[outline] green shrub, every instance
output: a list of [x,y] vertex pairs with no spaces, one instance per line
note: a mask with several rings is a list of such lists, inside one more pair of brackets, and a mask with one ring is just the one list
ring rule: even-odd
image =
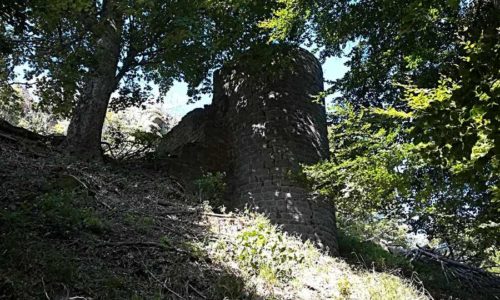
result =
[[399,269],[412,270],[413,268],[409,260],[401,256],[397,256],[392,254],[373,242],[362,240],[356,236],[350,235],[340,230],[337,237],[338,239],[339,251],[342,257],[346,258],[350,263],[361,264],[368,268],[374,268],[380,271]]
[[83,227],[83,221],[86,215],[86,211],[75,208],[73,204],[73,194],[62,192],[60,193],[53,193],[44,195],[40,202],[40,214],[46,224],[52,227],[56,230],[61,231],[77,230]]
[[[298,239],[287,237],[287,235],[281,232],[277,226],[271,224],[269,220],[262,215],[254,214],[250,214],[251,222],[235,235],[234,239],[220,240],[213,246],[211,250],[235,261],[244,272],[253,276],[257,276],[265,280],[268,284],[273,285],[279,282],[285,283],[291,281],[293,277],[294,268],[299,264],[305,261],[306,250],[313,246],[308,243],[304,245]],[[300,252],[296,250],[302,248]]]
[[186,250],[190,255],[193,258],[200,260],[204,259],[206,256],[206,252],[203,246],[204,245],[199,242],[191,241],[186,241],[181,243],[181,248]]
[[97,234],[101,234],[105,232],[108,228],[108,224],[98,217],[90,214],[85,217],[83,221],[84,223],[84,227],[90,231]]
[[337,283],[338,289],[341,296],[345,298],[349,297],[351,295],[351,291],[352,287],[350,282],[348,278],[344,276],[337,281]]
[[224,194],[226,190],[225,173],[221,172],[217,172],[213,173],[211,172],[206,173],[200,178],[194,181],[194,184],[197,190],[198,195],[200,202],[207,201],[214,207],[218,207],[224,205]]
[[165,247],[168,247],[172,245],[172,241],[170,237],[166,235],[162,236],[159,240],[161,244]]
[[398,245],[406,248],[410,247],[408,240],[408,232],[410,231],[410,227],[396,220],[376,214],[352,216],[348,216],[338,213],[337,218],[338,228],[341,228],[344,233],[364,240],[368,240],[378,244],[382,242],[394,245]]
[[224,274],[218,278],[215,284],[214,289],[214,296],[218,299],[244,299],[251,298],[246,296],[246,289],[245,284],[243,280],[231,274]]
[[39,202],[36,206],[39,214],[40,220],[54,232],[63,236],[83,229],[87,229],[92,232],[97,233],[101,233],[105,231],[107,226],[99,217],[95,215],[92,209],[84,207],[80,207],[78,201],[78,195],[72,192],[63,191],[59,192],[49,193],[42,196]]
[[[459,297],[465,295],[472,297],[467,290],[460,288],[461,284],[455,278],[446,276],[443,272],[441,265],[425,263],[418,261],[410,261],[410,259],[400,255],[396,255],[389,252],[376,243],[362,239],[358,236],[352,234],[348,234],[343,231],[338,231],[338,238],[339,250],[342,257],[351,264],[360,266],[365,269],[372,269],[378,272],[384,272],[397,273],[405,277],[410,278],[416,277],[431,294],[438,295],[454,296]],[[379,283],[388,285],[395,284],[394,278],[386,278]],[[386,299],[383,294],[374,294],[372,299]]]
[[236,237],[236,245],[235,254],[240,266],[270,279],[275,279],[285,281],[289,280],[296,263],[301,263],[304,259],[303,254],[288,246],[284,235],[277,230],[276,226],[271,225],[268,219],[257,215],[255,223],[241,231]]

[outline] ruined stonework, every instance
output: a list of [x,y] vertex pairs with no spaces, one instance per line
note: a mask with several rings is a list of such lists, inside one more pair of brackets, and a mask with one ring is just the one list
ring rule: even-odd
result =
[[288,49],[280,52],[285,57],[273,59],[261,65],[241,61],[235,65],[227,66],[215,74],[213,103],[202,109],[197,109],[185,116],[160,145],[158,151],[161,156],[168,158],[171,171],[180,176],[187,182],[208,171],[222,171],[226,173],[228,187],[226,205],[231,208],[242,208],[246,206],[267,214],[272,221],[283,226],[286,231],[301,234],[304,239],[310,239],[329,247],[332,254],[337,252],[333,201],[312,194],[300,178],[300,164],[312,164],[328,158],[329,152],[328,146],[325,109],[323,103],[314,96],[323,91],[323,79],[321,65],[313,55],[302,49]]

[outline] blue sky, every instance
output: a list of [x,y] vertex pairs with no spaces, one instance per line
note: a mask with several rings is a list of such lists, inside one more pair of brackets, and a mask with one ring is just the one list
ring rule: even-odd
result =
[[[163,100],[162,108],[169,114],[176,118],[180,118],[190,111],[196,108],[202,107],[210,103],[213,95],[204,95],[200,101],[192,104],[187,104],[187,84],[180,82],[176,82]],[[343,76],[349,69],[343,64],[347,61],[347,57],[335,58],[328,58],[323,65],[324,78],[327,80],[337,79]]]

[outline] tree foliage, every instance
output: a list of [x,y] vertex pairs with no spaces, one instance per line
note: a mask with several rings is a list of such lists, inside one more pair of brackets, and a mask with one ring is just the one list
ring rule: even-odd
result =
[[500,167],[499,161],[500,143],[500,23],[498,17],[499,9],[491,7],[480,17],[480,27],[467,29],[460,37],[459,42],[460,60],[448,73],[444,73],[438,83],[437,87],[430,89],[419,88],[414,85],[407,87],[405,97],[414,113],[414,128],[412,135],[425,151],[427,157],[459,174],[466,176],[475,183],[495,194],[493,201],[500,201],[498,190]]
[[[387,223],[407,224],[413,232],[425,231],[430,239],[434,239],[438,242],[445,242],[454,249],[457,258],[466,258],[472,261],[479,262],[487,256],[486,250],[498,245],[495,236],[499,230],[492,225],[497,207],[489,199],[488,192],[476,185],[472,185],[468,178],[455,174],[443,166],[431,164],[416,144],[406,141],[413,128],[407,125],[407,121],[395,126],[393,122],[387,122],[387,112],[376,109],[367,109],[357,112],[351,104],[335,105],[331,112],[334,118],[333,124],[329,129],[330,145],[332,160],[307,167],[305,171],[314,188],[321,193],[335,200],[339,216],[345,226],[361,226],[366,223],[376,231],[378,227]],[[392,115],[405,119],[409,116],[397,112]],[[399,236],[391,241],[398,242]]]
[[380,106],[398,103],[403,89],[393,84],[413,79],[421,87],[433,87],[443,65],[454,60],[455,50],[453,46],[453,40],[461,21],[459,16],[463,13],[459,1],[450,0],[428,1],[415,0],[407,1],[368,0],[355,1],[341,0],[331,1],[281,0],[287,5],[276,12],[274,17],[261,24],[264,28],[271,29],[273,40],[286,40],[292,38],[316,47],[323,58],[342,55],[347,46],[352,46],[347,64],[349,70],[344,77],[332,83],[331,92],[339,92],[355,106]]
[[82,0],[76,1],[60,0],[52,1],[30,0],[24,2],[25,8],[22,13],[28,25],[24,33],[9,32],[16,49],[16,54],[2,56],[12,65],[29,65],[23,75],[28,79],[36,79],[36,90],[41,106],[56,114],[73,117],[68,132],[68,143],[76,153],[97,153],[106,109],[111,99],[111,108],[121,109],[153,99],[153,84],[159,86],[159,95],[165,95],[175,80],[186,81],[189,86],[189,94],[195,99],[200,90],[207,87],[199,84],[209,82],[210,72],[228,59],[247,49],[250,45],[265,41],[267,35],[256,24],[270,16],[275,6],[274,2],[262,3],[247,0],[229,1],[197,0],[167,1]]
[[[274,17],[260,24],[271,31],[273,40],[287,40],[298,35],[300,40],[316,47],[323,58],[345,54],[348,58],[346,65],[350,68],[344,77],[332,83],[330,93],[338,92],[330,130],[332,161],[317,165],[306,170],[318,190],[335,198],[340,213],[368,223],[379,218],[390,218],[410,224],[414,230],[423,229],[431,236],[447,242],[457,250],[456,255],[476,262],[486,258],[491,249],[498,249],[498,236],[500,229],[497,219],[500,207],[498,188],[499,102],[498,98],[499,58],[499,4],[494,1],[389,1],[383,0],[327,1],[283,0],[286,5],[275,12]],[[347,46],[353,50],[343,53]]]
[[[28,34],[17,40],[25,52],[23,56],[24,60],[32,69],[25,75],[30,78],[38,78],[37,86],[42,103],[56,108],[56,113],[69,114],[84,86],[86,78],[93,75],[98,69],[100,64],[106,63],[106,53],[99,53],[98,46],[105,39],[112,39],[105,36],[109,21],[116,32],[117,41],[106,41],[119,43],[119,60],[116,66],[117,93],[113,100],[113,107],[120,108],[141,103],[151,97],[151,83],[159,84],[161,92],[167,92],[174,80],[183,80],[188,82],[192,91],[200,84],[210,70],[237,49],[246,46],[250,35],[257,41],[258,33],[252,26],[253,18],[260,18],[256,7],[247,8],[249,1],[238,1],[231,3],[198,0],[182,1],[92,1],[88,0],[76,1],[43,1],[31,0],[26,14],[31,24]],[[235,20],[228,16],[242,14],[244,20]],[[265,7],[258,7],[261,11],[265,11]],[[245,7],[246,13],[239,9]]]

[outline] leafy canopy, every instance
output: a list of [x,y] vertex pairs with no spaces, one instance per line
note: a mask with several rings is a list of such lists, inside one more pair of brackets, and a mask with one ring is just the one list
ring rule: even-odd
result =
[[[28,0],[22,13],[28,25],[24,33],[17,33],[11,28],[7,28],[15,46],[11,54],[2,56],[11,66],[27,64],[29,68],[24,72],[25,79],[36,79],[36,91],[41,100],[41,105],[57,114],[69,115],[78,97],[83,91],[88,81],[108,59],[108,53],[100,53],[97,48],[104,43],[119,43],[120,54],[116,75],[118,86],[111,102],[113,108],[120,109],[153,99],[153,84],[158,84],[160,96],[166,93],[176,79],[189,83],[189,94],[195,98],[202,88],[199,83],[205,82],[206,90],[210,72],[228,59],[247,49],[249,45],[267,40],[266,34],[256,24],[269,17],[276,5],[272,3],[265,4],[247,0],[229,1],[197,0],[142,0],[138,1],[110,0],[99,1],[89,0],[70,1],[66,0]],[[108,26],[113,27],[115,39],[108,39]],[[9,79],[14,78],[12,72]]]

